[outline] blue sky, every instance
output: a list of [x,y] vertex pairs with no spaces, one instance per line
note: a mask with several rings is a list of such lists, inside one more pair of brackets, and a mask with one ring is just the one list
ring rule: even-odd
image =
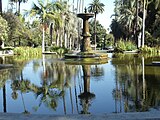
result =
[[[101,1],[104,5],[105,3],[105,8],[103,9],[105,9],[104,13],[100,14],[97,15],[97,20],[99,20],[100,24],[102,24],[106,29],[110,27],[109,26],[111,22],[112,18],[110,18],[113,13],[114,7],[114,2],[113,4],[114,0],[100,0],[100,3]],[[29,1],[25,4],[22,4],[21,9],[28,9],[30,8],[32,3],[34,0],[27,0]],[[3,2],[3,10],[6,10],[7,8],[7,6],[8,0],[2,0]],[[85,5],[83,6],[88,7],[89,3],[93,2],[91,1],[93,0],[84,0],[85,4]],[[73,0],[69,0],[71,1]]]

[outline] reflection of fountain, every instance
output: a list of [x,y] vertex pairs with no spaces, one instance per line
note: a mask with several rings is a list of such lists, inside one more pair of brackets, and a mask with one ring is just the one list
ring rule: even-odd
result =
[[87,13],[87,11],[85,8],[85,13],[76,14],[78,15],[76,16],[82,19],[83,19],[83,32],[82,34],[83,38],[81,44],[81,52],[77,53],[71,53],[65,54],[65,58],[84,58],[82,59],[87,58],[92,58],[92,59],[94,58],[103,59],[101,58],[105,59],[107,58],[107,54],[97,53],[92,52],[91,47],[90,40],[91,34],[89,32],[89,21],[88,23],[89,18],[93,17],[95,15],[91,13]]
[[83,75],[84,85],[84,89],[83,93],[80,94],[79,97],[81,101],[81,104],[83,108],[83,111],[81,111],[81,114],[90,114],[88,111],[91,100],[95,97],[95,94],[91,93],[90,90],[90,73],[91,75],[90,65],[84,65],[82,66],[83,70]]

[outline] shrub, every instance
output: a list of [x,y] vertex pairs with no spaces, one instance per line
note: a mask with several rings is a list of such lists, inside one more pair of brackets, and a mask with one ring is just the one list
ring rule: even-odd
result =
[[155,54],[160,53],[160,47],[156,46],[158,47],[151,47],[145,46],[142,48],[140,48],[140,52],[142,53],[146,53]]
[[67,53],[68,51],[69,50],[63,47],[51,46],[49,49],[50,52],[57,52],[57,54],[61,55]]
[[42,52],[41,48],[37,48],[27,47],[16,47],[14,50],[14,54],[16,55],[29,56],[39,55],[42,54],[41,50]]
[[118,52],[130,51],[138,49],[137,48],[136,46],[133,42],[129,41],[123,41],[122,39],[120,40],[116,43],[115,51]]

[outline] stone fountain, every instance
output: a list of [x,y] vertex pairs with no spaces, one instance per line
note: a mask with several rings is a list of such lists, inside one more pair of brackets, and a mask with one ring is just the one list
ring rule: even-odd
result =
[[86,58],[96,58],[93,60],[100,59],[107,59],[108,57],[106,53],[104,54],[105,53],[101,54],[103,53],[97,53],[94,51],[92,51],[90,40],[91,35],[89,31],[89,24],[88,20],[94,16],[95,15],[91,13],[87,13],[87,9],[85,7],[85,13],[76,14],[78,15],[76,16],[82,19],[83,19],[83,29],[82,36],[83,38],[81,42],[81,46],[80,50],[82,50],[78,53],[69,53],[65,54],[65,58],[76,58],[80,59],[80,58],[84,60]]
[[89,31],[89,21],[88,23],[89,18],[90,18],[94,16],[94,14],[88,13],[87,14],[87,10],[85,8],[85,13],[76,14],[78,15],[76,16],[83,19],[83,29],[82,36],[83,36],[81,48],[81,52],[90,52],[91,51],[91,47],[90,40],[91,35]]

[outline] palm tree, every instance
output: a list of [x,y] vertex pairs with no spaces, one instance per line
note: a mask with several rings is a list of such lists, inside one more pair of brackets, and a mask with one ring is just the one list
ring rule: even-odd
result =
[[[16,12],[18,16],[20,15],[21,3],[25,3],[29,0],[10,0],[10,2],[12,2],[16,3]],[[18,11],[17,8],[17,3],[18,5]]]
[[20,9],[21,3],[25,3],[29,0],[18,0],[18,7],[19,5],[18,10],[18,15],[20,15]]
[[104,11],[104,7],[105,5],[98,0],[93,0],[93,2],[89,4],[88,10],[90,10],[88,11],[94,13],[95,17],[95,21],[94,21],[95,23],[94,28],[95,26],[94,30],[94,34],[95,48],[96,51],[96,20],[97,14],[105,12]]
[[145,9],[146,4],[146,0],[143,0],[143,22],[141,23],[143,23],[142,27],[143,25],[142,32],[142,47],[144,47],[144,43],[145,31],[145,25],[146,11],[146,7]]
[[35,17],[35,16],[39,18],[41,22],[43,31],[42,40],[42,52],[43,54],[45,50],[44,46],[45,48],[45,32],[47,28],[50,21],[55,19],[56,17],[56,12],[51,11],[54,9],[52,9],[53,7],[53,3],[48,2],[48,0],[42,1],[44,0],[38,0],[38,5],[34,3],[33,6],[29,12],[31,17]]
[[9,0],[9,2],[13,4],[16,3],[16,13],[17,11],[17,6],[18,0]]
[[2,0],[0,0],[0,13],[2,16]]
[[143,23],[142,36],[142,47],[144,47],[145,31],[145,25],[146,15],[149,3],[150,4],[154,4],[155,8],[153,9],[157,10],[160,5],[160,1],[158,0],[143,0]]

